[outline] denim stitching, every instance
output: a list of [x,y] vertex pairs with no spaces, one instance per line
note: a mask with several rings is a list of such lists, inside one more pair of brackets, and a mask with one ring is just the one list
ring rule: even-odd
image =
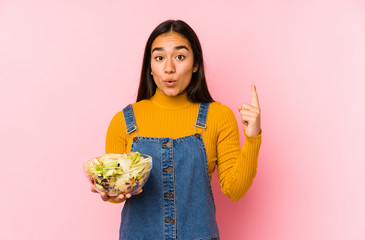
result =
[[209,184],[209,185],[211,196],[213,203],[215,212],[216,212],[216,208],[214,198],[212,189],[209,176],[208,164],[208,160],[205,147],[204,143],[202,139],[202,137],[198,138],[200,139],[197,139],[200,144],[201,144],[203,151],[205,159],[204,160],[206,180]]
[[173,169],[173,182],[174,198],[174,216],[176,221],[175,222],[175,232],[174,234],[176,240],[177,238],[177,225],[178,227],[177,218],[177,207],[176,203],[177,203],[176,189],[175,172],[175,162],[174,147],[174,143],[172,146],[172,155]]
[[209,105],[209,103],[200,103],[200,105],[197,119],[195,125],[196,126],[204,128],[206,128],[206,121]]
[[124,117],[125,115],[125,120],[127,129],[126,130],[127,134],[133,133],[132,132],[137,130],[136,122],[132,105],[130,104],[124,108],[123,111]]

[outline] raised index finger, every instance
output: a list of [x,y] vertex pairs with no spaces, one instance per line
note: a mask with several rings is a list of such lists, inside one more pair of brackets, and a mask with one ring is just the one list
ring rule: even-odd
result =
[[257,107],[259,107],[259,102],[258,95],[256,89],[256,87],[252,82],[251,87],[251,92],[252,96],[251,105]]

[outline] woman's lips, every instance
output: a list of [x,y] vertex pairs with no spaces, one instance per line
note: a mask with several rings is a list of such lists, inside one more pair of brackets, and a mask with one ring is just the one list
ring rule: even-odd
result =
[[167,87],[173,87],[176,83],[176,81],[174,80],[168,80],[164,81],[164,82]]

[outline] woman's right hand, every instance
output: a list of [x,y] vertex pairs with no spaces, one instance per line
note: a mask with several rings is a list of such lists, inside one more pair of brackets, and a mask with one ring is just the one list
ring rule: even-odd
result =
[[128,198],[129,198],[133,195],[137,195],[141,193],[144,190],[140,189],[136,192],[132,194],[129,193],[125,194],[121,194],[117,196],[110,196],[107,194],[103,192],[99,193],[101,192],[96,191],[96,189],[92,186],[90,186],[91,191],[95,193],[98,193],[103,201],[109,201],[115,203],[120,203],[124,201]]

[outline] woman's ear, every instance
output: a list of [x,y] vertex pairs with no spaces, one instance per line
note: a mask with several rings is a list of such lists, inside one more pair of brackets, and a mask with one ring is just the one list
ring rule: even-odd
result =
[[196,71],[197,73],[198,68],[199,70],[199,65],[200,64],[196,63],[193,69],[194,74]]

